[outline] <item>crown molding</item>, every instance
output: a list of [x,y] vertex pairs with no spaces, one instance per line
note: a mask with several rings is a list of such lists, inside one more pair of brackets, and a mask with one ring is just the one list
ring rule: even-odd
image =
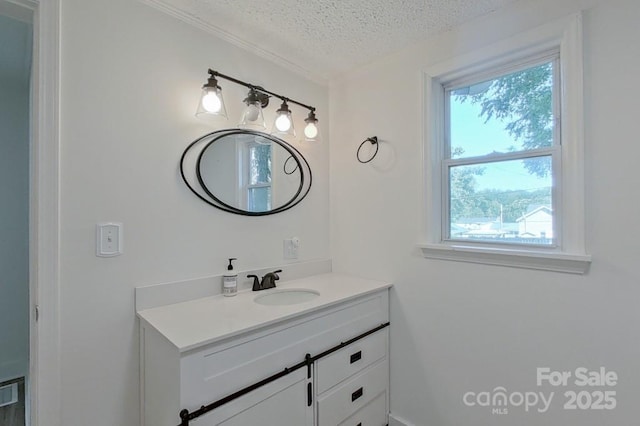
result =
[[328,80],[327,76],[320,74],[313,70],[309,69],[261,47],[236,36],[222,29],[184,11],[161,0],[138,0],[141,2],[179,20],[213,35],[242,49],[282,66],[316,83],[324,86],[328,85]]

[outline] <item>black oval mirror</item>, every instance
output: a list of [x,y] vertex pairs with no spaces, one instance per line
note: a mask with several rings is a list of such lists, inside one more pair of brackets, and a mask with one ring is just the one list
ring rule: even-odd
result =
[[256,131],[236,129],[227,129],[213,132],[202,137],[190,144],[182,155],[180,166],[182,178],[190,189],[202,200],[215,207],[228,212],[243,215],[258,216],[272,214],[287,210],[300,202],[310,190],[312,179],[309,164],[299,151],[285,141],[271,135]]

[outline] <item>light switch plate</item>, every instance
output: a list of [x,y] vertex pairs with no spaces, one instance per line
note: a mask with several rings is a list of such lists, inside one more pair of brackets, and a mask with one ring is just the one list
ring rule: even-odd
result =
[[99,223],[96,228],[97,231],[96,236],[96,255],[99,257],[113,257],[122,254],[123,250],[123,242],[122,223],[116,222],[108,222],[106,223]]
[[300,241],[298,237],[292,237],[292,238],[284,240],[284,249],[283,251],[284,259],[298,259],[298,254],[300,245]]

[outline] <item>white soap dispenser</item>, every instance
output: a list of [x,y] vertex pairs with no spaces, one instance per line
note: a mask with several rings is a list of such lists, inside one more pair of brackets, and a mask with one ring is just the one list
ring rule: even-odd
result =
[[229,297],[237,295],[237,273],[234,272],[232,261],[237,260],[236,258],[229,258],[229,264],[227,267],[227,272],[223,276],[223,281],[222,292],[224,296]]

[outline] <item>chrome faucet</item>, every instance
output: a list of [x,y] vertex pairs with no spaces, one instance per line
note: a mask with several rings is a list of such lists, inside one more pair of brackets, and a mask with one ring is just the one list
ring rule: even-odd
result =
[[259,281],[258,276],[254,275],[247,275],[247,278],[253,278],[253,285],[252,290],[257,291],[264,290],[276,287],[275,281],[279,280],[278,273],[282,273],[282,269],[267,273],[263,276],[261,281]]

